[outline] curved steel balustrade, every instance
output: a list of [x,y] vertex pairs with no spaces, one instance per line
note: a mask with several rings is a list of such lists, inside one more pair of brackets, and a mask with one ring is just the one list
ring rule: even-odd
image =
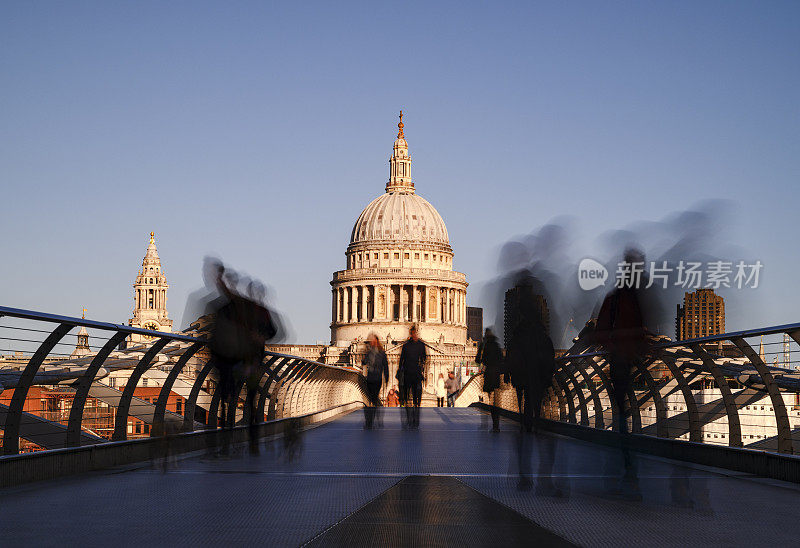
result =
[[[213,374],[205,339],[185,334],[144,330],[121,325],[5,307],[0,307],[0,317],[21,321],[24,325],[0,325],[16,336],[0,338],[31,350],[0,360],[0,392],[14,389],[9,406],[0,405],[0,427],[3,431],[3,455],[17,455],[20,449],[20,437],[47,449],[70,447],[127,439],[129,417],[136,417],[152,427],[149,432],[186,432],[218,426],[219,392],[214,390]],[[310,361],[299,357],[267,351],[258,396],[257,412],[263,421],[315,413],[349,403],[367,401],[363,376],[354,371]],[[25,408],[31,386],[65,387],[72,401],[67,424],[51,420]],[[54,350],[60,345],[70,347],[63,339],[80,326],[108,336],[100,347],[85,356],[69,356]],[[83,422],[88,398],[101,401],[116,410],[110,440],[92,433]],[[160,385],[157,400],[150,402],[135,398],[135,390],[147,376]],[[126,370],[127,380],[122,391],[102,382],[111,372]],[[181,414],[166,410],[170,394],[178,394],[184,403]],[[132,335],[145,335],[148,341],[121,348],[121,344]],[[239,422],[247,422],[246,411],[236,413]],[[240,387],[240,403],[245,401]]]
[[[800,370],[768,365],[763,353],[756,351],[749,339],[786,334],[783,342],[774,342],[767,345],[800,343],[800,323],[680,341],[654,340],[649,357],[638,366],[630,395],[631,409],[627,410],[630,432],[659,437],[792,454],[800,454]],[[543,416],[552,420],[611,430],[619,411],[609,394],[608,365],[605,352],[579,338],[566,354],[557,359],[557,368],[549,395],[543,403]],[[483,400],[481,375],[472,378],[462,389],[457,399],[457,405],[464,406]],[[515,390],[509,385],[503,384],[495,397],[498,406],[513,412],[518,412]]]

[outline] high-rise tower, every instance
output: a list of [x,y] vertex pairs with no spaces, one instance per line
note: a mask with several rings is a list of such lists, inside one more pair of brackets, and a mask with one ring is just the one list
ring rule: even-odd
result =
[[[172,320],[168,318],[168,314],[166,306],[168,286],[154,240],[154,233],[151,231],[149,244],[139,272],[134,285],[134,306],[133,317],[129,320],[128,325],[139,328],[165,332],[172,332]],[[135,343],[143,341],[145,337],[138,335],[130,335],[129,343]]]
[[717,335],[725,332],[725,309],[723,297],[715,294],[713,289],[701,288],[691,293],[685,292],[683,305],[677,305],[676,324],[676,340],[682,340]]

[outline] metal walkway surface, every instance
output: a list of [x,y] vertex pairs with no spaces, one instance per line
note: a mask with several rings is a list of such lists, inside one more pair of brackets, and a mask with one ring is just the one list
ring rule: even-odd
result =
[[165,472],[153,464],[0,490],[0,545],[165,546],[214,546],[237,543],[270,546],[402,546],[491,545],[676,546],[687,544],[769,546],[796,544],[794,521],[800,486],[678,463],[647,456],[637,456],[638,482],[620,482],[621,458],[617,451],[566,438],[548,435],[519,435],[517,423],[502,420],[500,433],[484,429],[487,416],[471,408],[437,409],[423,408],[419,430],[401,429],[401,409],[384,409],[383,428],[363,430],[363,414],[355,412],[302,433],[298,441],[287,448],[281,438],[262,444],[258,457],[241,450],[230,458],[191,457],[171,463]]

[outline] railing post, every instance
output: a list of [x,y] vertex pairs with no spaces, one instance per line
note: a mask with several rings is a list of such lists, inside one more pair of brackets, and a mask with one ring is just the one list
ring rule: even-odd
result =
[[[297,387],[296,383],[300,382],[308,370],[313,367],[313,364],[303,361],[300,367],[291,374],[288,377],[285,382],[287,384],[281,404],[281,417],[284,417],[292,415],[292,411],[291,407],[292,403],[292,397]],[[289,405],[289,412],[287,415],[287,402]]]
[[656,411],[656,420],[655,424],[657,437],[664,438],[669,438],[669,434],[667,422],[667,413],[666,406],[660,393],[658,386],[649,369],[649,365],[655,362],[655,359],[650,359],[648,363],[644,363],[637,361],[637,367],[641,376],[647,385],[649,393]]
[[269,400],[269,405],[267,415],[267,420],[274,420],[277,416],[277,409],[278,399],[280,399],[281,393],[286,378],[302,364],[297,360],[291,360],[279,374],[274,387],[270,393]]
[[299,359],[293,359],[288,361],[281,371],[279,371],[269,396],[269,405],[267,414],[268,420],[275,419],[278,413],[277,409],[278,403],[281,397],[285,398],[285,392],[284,383],[301,367],[304,362]]
[[586,369],[587,361],[585,358],[580,358],[575,360],[575,365],[578,368],[587,387],[590,390],[594,407],[595,428],[604,429],[605,425],[602,401],[601,400],[598,389],[592,381],[591,378]]
[[[597,356],[593,356],[591,361],[596,373],[600,378],[608,399],[611,417],[610,424],[612,429],[617,427],[618,421],[618,414],[621,411],[617,409],[615,400],[612,395],[612,390],[610,381],[604,370],[603,362],[608,363],[603,357]],[[602,410],[604,417],[604,423],[609,422],[605,420],[605,410]]]
[[576,412],[574,404],[574,396],[571,395],[567,384],[559,368],[556,368],[554,378],[560,389],[563,393],[568,409],[567,422],[572,423],[576,423]]
[[[176,379],[178,375],[188,361],[200,348],[206,344],[205,341],[199,341],[194,343],[182,354],[165,379],[156,404],[153,420],[153,426],[151,433],[160,426],[164,427],[164,422],[166,407],[169,395]],[[162,432],[167,432],[164,428]]]
[[101,366],[110,354],[126,336],[126,333],[118,331],[107,341],[93,359],[84,374],[79,379],[76,384],[76,390],[70,411],[66,439],[66,447],[79,447],[83,413],[89,390],[94,379]]
[[740,421],[736,404],[731,390],[717,364],[698,343],[689,345],[695,356],[699,358],[707,369],[710,371],[721,394],[725,408],[728,421],[729,437],[729,446],[734,447],[743,447]]
[[[272,396],[270,390],[281,369],[287,362],[289,358],[282,358],[275,356],[270,359],[267,365],[267,378],[260,391],[257,412],[262,419],[265,415],[266,400]],[[276,366],[275,361],[280,360]]]
[[576,394],[577,396],[581,414],[579,423],[585,426],[589,426],[588,414],[588,410],[587,408],[584,394],[571,369],[571,362],[568,360],[563,363],[561,369],[569,378],[564,380],[567,382],[571,381],[574,389],[573,401]]
[[[772,403],[775,415],[778,434],[778,452],[792,454],[793,452],[793,445],[791,435],[791,429],[786,408],[782,397],[771,373],[760,357],[746,341],[741,337],[735,337],[730,339],[752,363],[760,375],[763,382],[766,387]],[[794,337],[790,332],[790,336]]]
[[117,409],[115,421],[115,427],[112,437],[112,441],[123,441],[127,439],[127,423],[129,415],[131,402],[139,380],[146,370],[150,368],[153,360],[169,341],[169,339],[161,338],[152,345],[150,349],[145,353],[129,376]]
[[[214,365],[213,359],[209,358],[199,373],[192,386],[189,397],[186,402],[184,409],[184,414],[183,431],[194,431],[196,403],[203,385],[207,377]],[[208,421],[208,417],[211,411],[211,405],[210,402],[206,417],[206,424]]]
[[4,426],[3,445],[3,455],[15,455],[19,453],[19,440],[20,424],[25,401],[32,382],[39,367],[55,346],[74,326],[70,324],[63,323],[58,325],[38,348],[29,361],[22,373],[16,386],[9,406],[8,417]]
[[682,371],[676,362],[674,356],[668,356],[666,351],[662,351],[659,355],[660,359],[666,365],[677,382],[685,403],[689,420],[689,427],[690,441],[702,443],[702,433],[700,430],[700,423],[697,405],[688,383]]

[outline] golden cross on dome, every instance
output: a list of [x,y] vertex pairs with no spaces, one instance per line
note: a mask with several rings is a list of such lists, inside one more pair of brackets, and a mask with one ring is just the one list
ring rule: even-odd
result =
[[86,308],[82,308],[82,319],[85,319],[85,313],[87,310]]
[[403,115],[403,113],[401,109],[400,111],[399,120],[398,126],[399,130],[397,138],[404,138],[403,129],[404,125],[402,121]]
[[154,241],[154,232],[151,231],[150,236],[150,242],[153,243]]

